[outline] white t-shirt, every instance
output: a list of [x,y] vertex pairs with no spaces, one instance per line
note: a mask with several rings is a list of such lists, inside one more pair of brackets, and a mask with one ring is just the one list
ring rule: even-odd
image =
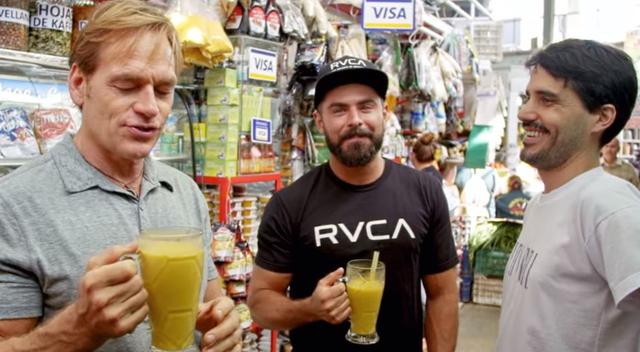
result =
[[599,167],[582,174],[550,193],[538,195],[529,202],[525,213],[523,231],[505,269],[502,308],[497,352],[516,352],[538,351],[561,352],[640,351],[640,192],[629,183],[606,173]]

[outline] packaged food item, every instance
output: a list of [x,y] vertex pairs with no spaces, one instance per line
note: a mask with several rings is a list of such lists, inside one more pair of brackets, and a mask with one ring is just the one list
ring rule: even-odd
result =
[[30,7],[29,51],[46,54],[62,56],[69,56],[71,35],[73,24],[73,9],[72,11],[70,0],[31,0]]
[[246,268],[246,260],[244,252],[237,246],[233,248],[233,260],[229,263],[223,264],[224,272],[224,276],[223,276],[225,280],[245,280]]
[[26,51],[28,47],[29,19],[29,0],[0,0],[0,48]]
[[32,124],[41,154],[44,154],[50,150],[56,144],[61,141],[67,132],[74,133],[77,129],[73,118],[69,110],[64,108],[55,108],[51,109],[35,109],[30,115],[30,120]]
[[246,287],[246,283],[243,279],[239,281],[229,281],[227,284],[227,292],[230,297],[235,298],[242,297],[246,297],[247,293]]
[[211,251],[214,262],[229,262],[233,261],[234,257],[234,233],[225,226],[221,226],[214,232],[211,247]]
[[235,306],[235,309],[239,316],[240,320],[240,325],[242,329],[247,329],[251,326],[252,322],[250,311],[248,306],[244,303],[240,303]]
[[7,107],[0,110],[0,157],[9,158],[21,158],[37,156],[39,153],[37,142],[31,125],[28,118],[27,112],[22,107]]

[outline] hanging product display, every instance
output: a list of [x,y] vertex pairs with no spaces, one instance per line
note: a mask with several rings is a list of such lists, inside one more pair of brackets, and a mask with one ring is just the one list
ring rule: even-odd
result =
[[275,0],[269,0],[267,8],[266,17],[266,39],[276,41],[280,41],[281,37],[282,19],[282,13],[275,4]]
[[249,34],[255,37],[262,38],[265,36],[266,28],[266,8],[264,0],[252,0],[250,5],[248,14],[249,18]]
[[225,29],[226,32],[231,35],[244,34],[248,33],[249,24],[248,21],[248,13],[247,9],[243,6],[242,1],[237,1],[236,5],[234,6],[226,20]]

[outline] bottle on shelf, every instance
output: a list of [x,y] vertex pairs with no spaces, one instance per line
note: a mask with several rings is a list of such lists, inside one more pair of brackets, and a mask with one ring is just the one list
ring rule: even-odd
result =
[[237,34],[247,34],[249,26],[248,15],[248,11],[243,4],[243,1],[238,1],[236,5],[230,15],[229,15],[225,24],[225,30],[228,34],[232,35]]
[[266,29],[266,21],[265,12],[266,8],[265,3],[261,0],[252,0],[249,9],[249,35],[260,38],[264,38]]
[[266,39],[276,41],[280,41],[281,37],[282,19],[283,17],[281,11],[275,3],[275,0],[269,0],[268,3],[266,13]]

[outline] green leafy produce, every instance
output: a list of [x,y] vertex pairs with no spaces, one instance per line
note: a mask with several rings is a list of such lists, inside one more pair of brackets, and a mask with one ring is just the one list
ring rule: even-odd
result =
[[484,222],[479,222],[472,233],[469,240],[468,245],[470,259],[473,263],[474,256],[477,251],[481,249],[494,250],[506,253],[510,253],[515,245],[522,229],[522,221],[498,219],[491,219]]

